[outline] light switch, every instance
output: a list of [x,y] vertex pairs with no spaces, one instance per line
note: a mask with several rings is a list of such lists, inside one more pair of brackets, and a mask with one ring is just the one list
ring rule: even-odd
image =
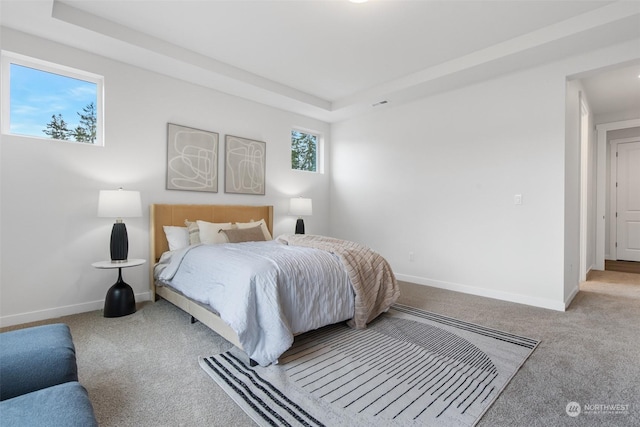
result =
[[514,204],[517,205],[522,205],[522,195],[520,194],[516,194],[514,197]]

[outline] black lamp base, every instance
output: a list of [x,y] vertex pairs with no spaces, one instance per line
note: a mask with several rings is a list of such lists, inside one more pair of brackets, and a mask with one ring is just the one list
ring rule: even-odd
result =
[[105,300],[103,316],[107,318],[119,317],[128,315],[136,312],[136,306],[134,293],[130,285],[129,285],[123,281],[121,271],[119,267],[118,280],[108,291]]
[[123,222],[116,222],[113,226],[111,236],[110,244],[110,248],[111,260],[118,262],[126,261],[128,256],[128,237],[126,227]]
[[298,218],[296,223],[295,234],[305,234],[305,228],[304,223],[302,218]]

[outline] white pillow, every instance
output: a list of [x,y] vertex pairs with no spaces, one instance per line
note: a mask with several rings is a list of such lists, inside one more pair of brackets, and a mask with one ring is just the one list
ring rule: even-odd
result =
[[259,224],[260,225],[266,241],[271,240],[272,240],[272,237],[269,231],[265,221],[266,220],[262,219],[259,221],[253,221],[246,223],[236,223],[237,228],[241,229],[254,227],[258,225]]
[[169,247],[170,251],[181,249],[185,247],[189,246],[189,236],[188,232],[187,227],[171,226],[163,226],[163,227]]
[[189,239],[189,243],[192,245],[201,243],[200,240],[199,233],[199,229],[197,223],[194,221],[190,221],[185,219],[185,224],[187,228]]
[[213,244],[228,243],[227,236],[223,233],[218,232],[223,229],[226,230],[234,228],[233,223],[214,223],[198,220],[196,222],[198,226],[199,230],[199,235],[201,243],[209,244]]

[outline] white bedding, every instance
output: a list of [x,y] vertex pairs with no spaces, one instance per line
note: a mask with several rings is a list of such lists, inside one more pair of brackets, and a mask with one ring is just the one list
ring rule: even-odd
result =
[[354,293],[346,270],[337,256],[319,249],[286,245],[273,241],[210,245],[194,245],[182,250],[165,253],[156,267],[154,275],[158,284],[166,284],[194,300],[209,306],[237,333],[244,350],[251,358],[263,366],[277,362],[279,356],[291,346],[294,335],[353,318],[354,312]]

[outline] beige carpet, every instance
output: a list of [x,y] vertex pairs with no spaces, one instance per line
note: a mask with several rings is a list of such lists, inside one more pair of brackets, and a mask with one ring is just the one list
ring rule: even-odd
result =
[[[541,340],[540,345],[479,422],[478,426],[555,426],[560,425],[593,426],[609,425],[626,426],[640,425],[640,363],[640,281],[605,272],[602,277],[585,283],[567,312],[558,312],[401,282],[401,303],[501,330]],[[188,314],[161,300],[143,305],[136,314],[120,318],[106,319],[98,311],[54,319],[46,323],[61,321],[70,325],[77,349],[80,380],[88,390],[101,426],[254,426],[253,422],[208,376],[198,365],[198,355],[214,354],[231,348],[228,343],[200,323],[190,325]],[[628,414],[583,414],[573,419],[566,414],[566,405],[573,401],[583,404],[618,404],[631,406]]]
[[640,274],[627,273],[611,271],[593,271],[589,273],[588,280],[580,285],[581,291],[597,293],[605,295],[618,296],[637,299],[640,298]]

